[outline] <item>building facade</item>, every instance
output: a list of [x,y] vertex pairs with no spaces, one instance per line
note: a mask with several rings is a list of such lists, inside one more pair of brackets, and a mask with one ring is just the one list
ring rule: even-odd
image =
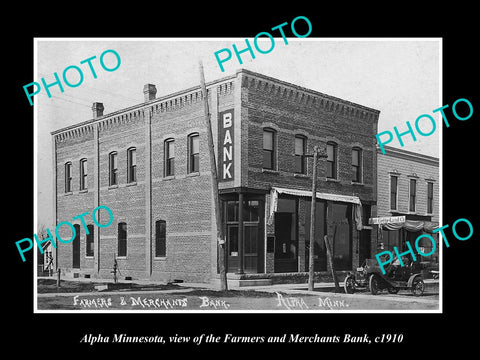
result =
[[[369,218],[376,215],[377,154],[375,138],[380,111],[246,70],[239,70],[233,75],[206,84],[219,178],[222,226],[226,242],[226,268],[231,279],[268,278],[273,274],[304,274],[308,271],[310,215],[313,160],[308,156],[316,145],[325,152],[326,158],[318,161],[316,210],[315,269],[319,274],[329,273],[324,237],[328,238],[332,248],[334,268],[340,272],[350,270],[376,251],[375,236],[367,225]],[[76,237],[70,244],[57,243],[54,256],[58,268],[68,275],[110,278],[115,263],[121,276],[136,279],[177,280],[207,282],[218,281],[219,265],[209,155],[202,94],[199,86],[159,98],[154,85],[148,84],[144,86],[145,103],[109,114],[103,115],[103,104],[93,103],[93,119],[52,132],[55,179],[54,217],[57,223],[68,220],[75,225]],[[107,205],[113,212],[113,224],[104,228],[94,226],[92,221],[86,223],[89,235],[79,219],[72,218],[101,205]],[[71,231],[59,227],[59,236],[70,239]],[[100,223],[105,214],[99,211]]]
[[[377,225],[377,252],[388,250],[393,252],[394,246],[401,250],[407,250],[406,241],[410,243],[413,247],[418,236],[422,234],[431,234],[436,242],[434,253],[427,257],[419,256],[418,260],[430,266],[439,262],[438,232],[435,234],[431,231],[439,226],[439,158],[428,156],[392,147],[385,146],[385,155],[377,148],[378,180],[378,193],[377,216],[384,219],[383,224]],[[431,241],[426,238],[421,238],[418,245],[423,249],[423,253],[427,254],[431,252],[434,246]]]

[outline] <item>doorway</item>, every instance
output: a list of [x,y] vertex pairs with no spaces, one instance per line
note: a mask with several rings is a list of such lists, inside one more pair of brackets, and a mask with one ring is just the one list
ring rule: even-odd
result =
[[[255,199],[248,198],[243,201],[241,221],[239,219],[239,201],[235,200],[228,200],[224,202],[225,206],[226,228],[227,262],[227,271],[231,273],[238,273],[241,267],[240,260],[241,253],[239,236],[243,236],[243,267],[242,271],[246,273],[254,273],[263,272],[264,267],[263,254],[264,250],[263,226],[262,226],[264,206],[262,201]],[[242,231],[238,232],[241,225]]]

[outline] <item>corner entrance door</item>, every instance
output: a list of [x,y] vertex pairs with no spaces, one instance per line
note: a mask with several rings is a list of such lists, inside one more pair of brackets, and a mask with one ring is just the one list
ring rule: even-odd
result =
[[[255,273],[259,270],[258,265],[258,253],[259,227],[255,224],[244,224],[243,230],[244,238],[244,272],[249,273]],[[239,266],[239,258],[238,225],[229,225],[227,227],[227,243],[228,265],[228,272],[234,273],[238,272]]]
[[245,224],[244,227],[244,271],[251,273],[257,273],[258,255],[258,225]]
[[72,262],[72,268],[80,268],[80,225],[76,224],[74,226],[76,233],[75,237],[72,243],[72,257],[73,255]]
[[[236,199],[224,201],[226,225],[227,261],[227,271],[231,273],[237,273],[242,270],[246,273],[258,273],[264,271],[264,239],[263,235],[264,231],[263,223],[264,201],[257,196],[256,197],[245,194],[242,196],[238,195],[239,200]],[[243,249],[243,268],[240,262],[240,257]],[[239,202],[243,202],[243,206],[239,206]],[[243,241],[243,246],[240,250],[240,245]],[[238,238],[242,235],[242,239]]]

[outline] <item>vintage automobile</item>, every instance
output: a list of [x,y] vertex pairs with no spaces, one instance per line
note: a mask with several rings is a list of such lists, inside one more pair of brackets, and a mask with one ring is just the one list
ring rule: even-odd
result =
[[344,280],[344,288],[346,293],[353,294],[357,289],[364,288],[368,288],[374,296],[381,290],[386,289],[390,294],[395,294],[402,289],[410,289],[415,296],[419,296],[423,294],[425,287],[419,264],[407,258],[402,258],[405,266],[400,266],[398,259],[395,258],[385,269],[385,274],[383,274],[376,260],[370,259],[366,259],[362,267],[357,268],[355,272],[350,272]]

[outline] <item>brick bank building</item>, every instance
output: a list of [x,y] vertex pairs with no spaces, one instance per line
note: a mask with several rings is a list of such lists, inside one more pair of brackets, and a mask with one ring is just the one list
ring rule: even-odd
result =
[[[379,111],[243,69],[230,76],[206,83],[219,173],[219,187],[223,228],[226,238],[228,281],[293,281],[306,278],[308,272],[312,159],[307,157],[317,144],[329,157],[319,160],[316,209],[315,270],[319,276],[330,274],[323,237],[328,236],[333,249],[334,266],[339,271],[351,270],[376,253],[375,235],[367,225],[369,217],[376,215],[376,135]],[[54,159],[54,218],[56,222],[71,221],[76,229],[76,238],[69,244],[58,243],[54,253],[55,264],[66,276],[111,278],[115,258],[121,278],[207,282],[219,281],[216,230],[211,189],[211,175],[202,94],[199,86],[156,99],[155,85],[147,84],[144,88],[145,102],[104,116],[102,103],[93,103],[93,119],[52,132]],[[94,226],[90,216],[85,217],[89,231],[88,236],[79,219],[72,221],[73,217],[105,204],[113,211],[113,223],[104,229]],[[66,239],[71,238],[71,231],[60,226],[59,235]],[[104,214],[100,211],[99,223],[105,223]]]

